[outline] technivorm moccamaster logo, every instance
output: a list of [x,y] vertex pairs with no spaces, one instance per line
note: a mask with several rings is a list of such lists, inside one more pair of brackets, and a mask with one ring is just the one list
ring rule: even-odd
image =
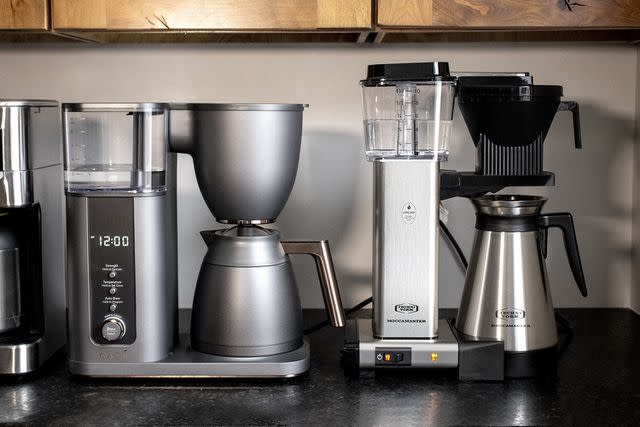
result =
[[514,319],[524,319],[526,315],[525,310],[513,309],[503,309],[495,311],[495,317],[499,319],[511,320]]
[[395,311],[399,313],[415,313],[419,311],[419,307],[417,305],[408,303],[402,303],[404,304],[399,304],[395,305]]

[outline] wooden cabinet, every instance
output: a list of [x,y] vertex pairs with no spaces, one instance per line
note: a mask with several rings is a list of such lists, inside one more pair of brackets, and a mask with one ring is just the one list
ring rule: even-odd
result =
[[119,31],[301,31],[352,29],[357,30],[366,30],[372,27],[371,0],[170,0],[51,0],[52,16],[52,27],[57,31],[94,31],[98,30]]
[[640,28],[640,0],[455,0],[377,0],[377,27],[382,29],[439,27],[472,30],[477,29],[537,29],[566,28],[581,29],[590,28],[599,29],[606,28],[613,29]]
[[47,30],[49,26],[48,24],[49,20],[48,15],[48,0],[0,0],[0,30],[28,30],[32,31]]

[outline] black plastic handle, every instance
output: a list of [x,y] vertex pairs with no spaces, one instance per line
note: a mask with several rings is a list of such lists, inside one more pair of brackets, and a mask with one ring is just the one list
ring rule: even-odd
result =
[[[553,213],[549,214],[542,214],[539,216],[538,223],[540,227],[541,235],[541,247],[544,247],[543,252],[546,257],[546,233],[549,228],[556,227],[561,229],[563,233],[563,239],[568,260],[572,272],[577,286],[583,297],[587,297],[587,292],[586,283],[578,247],[572,215],[569,213]],[[544,240],[544,246],[542,243]]]
[[579,104],[574,101],[561,101],[557,111],[571,111],[573,119],[574,141],[576,149],[581,149],[582,147],[581,132],[580,121]]

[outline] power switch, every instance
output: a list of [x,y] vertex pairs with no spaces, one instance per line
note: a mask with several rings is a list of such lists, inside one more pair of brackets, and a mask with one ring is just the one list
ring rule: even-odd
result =
[[375,348],[375,366],[387,366],[391,367],[396,366],[411,366],[411,348]]

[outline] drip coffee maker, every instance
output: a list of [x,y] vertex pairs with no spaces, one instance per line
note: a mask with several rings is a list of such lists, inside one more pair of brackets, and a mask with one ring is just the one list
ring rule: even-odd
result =
[[[315,258],[331,323],[335,326],[343,326],[343,312],[327,241],[281,241],[278,231],[263,226],[276,220],[295,182],[301,141],[303,104],[137,104],[64,104],[64,109],[70,274],[69,333],[69,365],[72,373],[93,376],[190,377],[291,377],[309,370],[309,344],[303,336],[301,307],[289,254],[310,254]],[[195,290],[189,334],[178,334],[176,231],[176,196],[175,157],[178,152],[192,155],[199,189],[216,220],[229,228],[201,232],[207,247]]]
[[[464,297],[458,321],[438,319],[439,201],[453,197],[478,197],[507,187],[554,185],[554,174],[543,170],[543,141],[558,109],[573,111],[576,148],[581,148],[578,103],[560,101],[563,88],[559,86],[536,86],[528,73],[455,77],[449,74],[448,63],[435,63],[370,65],[367,78],[362,81],[366,153],[374,168],[373,293],[373,319],[356,319],[347,323],[343,362],[348,373],[359,374],[384,369],[402,369],[419,368],[455,369],[459,378],[469,380],[502,380],[505,372],[504,358],[511,345],[503,334],[485,333],[483,328],[470,328],[478,313],[491,312],[490,298],[479,298],[477,292],[495,287],[495,274],[485,274],[486,286],[473,286],[475,270],[468,269],[465,295],[471,295],[467,288],[473,287],[474,297]],[[456,93],[463,116],[476,146],[476,171],[466,172],[440,169],[440,163],[447,159],[449,136]],[[529,289],[546,284],[542,269],[536,278],[522,286]],[[524,275],[524,264],[513,263],[514,277]],[[543,300],[541,310],[548,314],[550,305]],[[474,257],[478,256],[479,246],[474,246]],[[542,230],[552,225],[548,224],[535,229]]]
[[64,209],[62,199],[62,152],[60,142],[60,107],[57,101],[0,100],[0,374],[21,375],[34,371],[65,344],[64,258]]

